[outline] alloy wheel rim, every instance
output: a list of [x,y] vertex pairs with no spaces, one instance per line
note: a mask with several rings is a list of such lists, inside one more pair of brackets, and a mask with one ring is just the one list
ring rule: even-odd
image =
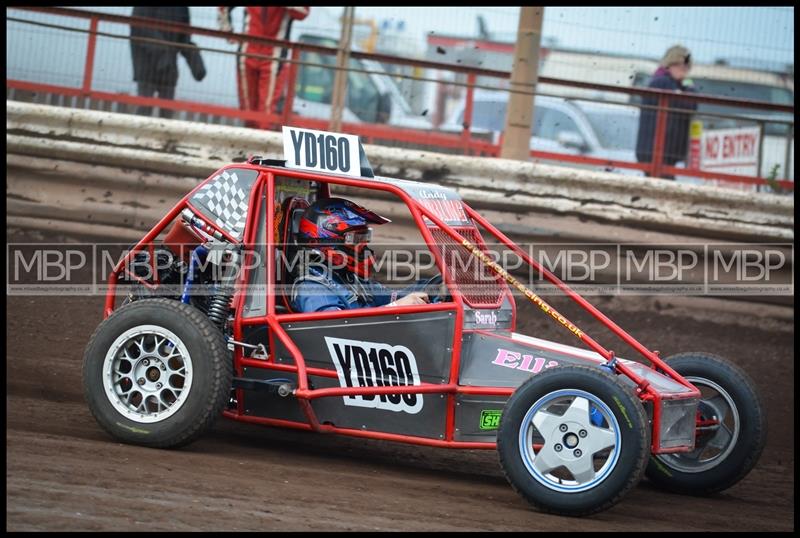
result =
[[141,325],[124,331],[110,346],[104,361],[102,377],[105,394],[111,404],[123,417],[138,423],[155,423],[166,419],[178,411],[184,404],[191,390],[193,373],[192,360],[185,345],[172,331],[156,325]]
[[[608,406],[595,396],[585,391],[574,389],[565,389],[548,393],[534,403],[524,417],[519,434],[519,444],[523,462],[533,478],[549,489],[560,492],[573,493],[585,491],[597,486],[609,476],[618,463],[621,438],[619,425],[616,418]],[[533,447],[537,440],[544,440],[538,451]]]

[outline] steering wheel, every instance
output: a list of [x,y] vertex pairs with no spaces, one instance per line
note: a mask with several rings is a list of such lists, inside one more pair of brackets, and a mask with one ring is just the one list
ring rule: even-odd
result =
[[438,274],[427,280],[423,285],[421,291],[425,292],[428,296],[431,304],[443,302],[450,302],[452,300],[447,287],[443,282],[443,278],[441,274]]

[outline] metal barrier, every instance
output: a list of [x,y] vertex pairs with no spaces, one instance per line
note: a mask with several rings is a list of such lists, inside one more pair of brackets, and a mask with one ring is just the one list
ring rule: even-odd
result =
[[[259,130],[7,101],[8,212],[12,216],[67,220],[87,224],[147,227],[175,198],[222,165],[244,161],[250,153],[278,159],[284,151],[280,133]],[[635,238],[643,229],[736,241],[785,242],[794,238],[794,198],[765,193],[757,197],[741,192],[585,170],[503,159],[489,159],[368,145],[364,148],[377,175],[433,182],[453,188],[476,209],[498,212],[497,221],[516,228],[540,214],[567,217],[556,224],[559,237],[586,237],[588,227],[570,218],[632,227]],[[380,212],[394,220],[399,214],[382,207]],[[539,233],[526,228],[524,234]]]
[[[337,49],[318,45],[245,36],[240,34],[159,21],[64,8],[38,7],[14,7],[13,9],[90,20],[89,30],[85,30],[25,20],[7,16],[6,20],[88,34],[87,48],[81,88],[12,79],[7,78],[7,90],[21,90],[131,105],[150,106],[261,122],[274,128],[286,124],[325,130],[328,121],[295,115],[293,108],[298,65],[336,69],[332,66],[301,61],[301,53],[310,52],[335,56]],[[177,31],[235,41],[240,43],[253,42],[270,45],[280,45],[291,48],[291,58],[285,59],[206,48],[201,50],[252,57],[288,63],[289,68],[285,102],[281,113],[260,112],[185,100],[169,100],[93,90],[94,63],[98,36],[129,40],[158,41],[99,31],[100,21]],[[459,135],[367,123],[343,123],[342,129],[361,136],[365,141],[392,141],[470,155],[499,156],[500,144],[476,138],[472,130],[474,90],[479,88],[497,90],[496,86],[476,84],[477,76],[508,79],[510,73],[386,55],[353,51],[350,57],[465,74],[467,83],[445,82],[437,79],[399,75],[392,76],[467,87],[463,129]],[[658,99],[657,106],[633,105],[642,108],[655,108],[657,113],[652,162],[642,163],[534,150],[530,152],[531,157],[577,164],[640,170],[656,177],[664,173],[720,181],[793,189],[795,182],[786,180],[767,181],[761,177],[703,171],[695,168],[682,168],[662,164],[667,126],[667,113],[687,114],[683,110],[669,107],[669,101],[677,96],[674,92],[596,84],[540,77],[539,83],[578,89],[590,89],[636,96],[650,96]],[[793,113],[794,107],[758,101],[733,99],[693,94],[680,94],[680,100],[761,110]],[[789,126],[784,171],[788,173],[794,122],[760,119],[760,123],[783,123]],[[739,119],[753,121],[746,117],[732,116]],[[547,95],[540,91],[529,95]]]

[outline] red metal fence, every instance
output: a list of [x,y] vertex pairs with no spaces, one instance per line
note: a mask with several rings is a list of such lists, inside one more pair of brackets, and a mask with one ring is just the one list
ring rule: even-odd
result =
[[[335,48],[300,42],[288,42],[160,21],[65,8],[43,7],[15,7],[9,9],[40,13],[90,21],[89,29],[85,30],[15,18],[9,10],[6,20],[87,34],[87,46],[83,69],[82,85],[78,87],[7,78],[7,90],[20,90],[132,105],[140,105],[267,123],[273,128],[287,124],[316,129],[327,129],[328,119],[304,117],[293,112],[298,66],[320,66],[311,62],[300,61],[304,51],[336,56]],[[291,57],[285,60],[261,57],[275,61],[286,61],[289,65],[285,102],[281,114],[254,111],[187,100],[172,100],[137,96],[93,89],[93,80],[98,37],[130,40],[131,36],[100,31],[99,22],[149,27],[206,36],[244,43],[249,41],[291,47]],[[499,156],[500,144],[475,135],[471,128],[475,88],[496,90],[498,88],[475,83],[479,76],[507,80],[510,75],[506,72],[380,54],[352,51],[350,57],[466,75],[466,98],[463,117],[463,127],[460,134],[404,128],[374,123],[343,123],[342,130],[361,136],[366,142],[385,143],[401,143],[472,155]],[[533,149],[530,153],[533,158],[582,165],[640,170],[655,178],[665,174],[687,176],[718,181],[793,189],[794,182],[785,179],[768,182],[762,177],[710,172],[691,167],[683,168],[663,164],[663,159],[668,113],[687,113],[681,110],[669,108],[669,100],[675,98],[675,93],[649,89],[606,85],[540,77],[538,82],[570,88],[597,90],[641,97],[650,96],[658,99],[652,162],[643,163],[566,154]],[[681,93],[681,100],[753,110],[794,114],[794,107],[765,102]],[[763,125],[767,122],[788,124],[784,178],[788,173],[794,126],[793,121],[767,120],[737,116],[738,119]],[[407,77],[425,80],[439,84],[459,84],[431,78]],[[237,54],[217,49],[200,48],[207,51]],[[694,164],[687,158],[690,167]],[[648,108],[639,104],[633,106]]]

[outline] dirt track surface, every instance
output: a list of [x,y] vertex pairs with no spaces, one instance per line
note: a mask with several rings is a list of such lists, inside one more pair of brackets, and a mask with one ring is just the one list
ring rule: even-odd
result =
[[[790,531],[794,529],[794,332],[793,309],[780,307],[757,307],[706,299],[599,298],[592,301],[640,340],[667,355],[681,351],[708,350],[733,359],[753,377],[766,404],[769,424],[768,444],[755,470],[736,486],[709,498],[694,498],[662,493],[645,480],[613,509],[590,518],[576,519],[546,515],[533,510],[508,486],[493,451],[446,450],[277,429],[219,420],[212,431],[186,449],[168,451],[118,444],[98,427],[83,400],[80,377],[83,348],[101,318],[102,297],[7,297],[7,530],[112,530],[133,531],[156,530],[361,530],[509,530],[513,531],[640,530],[685,530]],[[520,305],[520,332],[571,343],[558,329],[529,307]],[[584,315],[572,317],[581,327],[594,327]],[[602,332],[595,337],[603,343],[611,343]]]

